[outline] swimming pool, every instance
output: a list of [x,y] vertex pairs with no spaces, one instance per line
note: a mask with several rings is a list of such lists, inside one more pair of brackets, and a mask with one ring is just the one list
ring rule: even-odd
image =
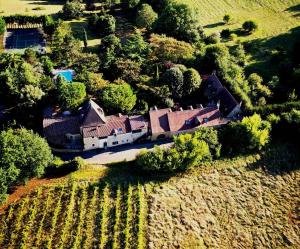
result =
[[74,73],[74,70],[69,69],[67,70],[57,70],[54,72],[55,76],[55,78],[59,75],[65,78],[68,82],[72,82]]

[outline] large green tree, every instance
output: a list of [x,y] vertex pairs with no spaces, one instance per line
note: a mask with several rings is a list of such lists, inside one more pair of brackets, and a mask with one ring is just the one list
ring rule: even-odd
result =
[[242,152],[256,151],[260,150],[267,145],[270,140],[270,133],[271,127],[270,123],[261,119],[260,115],[256,114],[249,117],[244,117],[241,122],[237,121],[231,123],[225,127],[222,133],[222,142],[225,152],[236,154]]
[[168,86],[172,93],[173,97],[177,98],[181,98],[183,96],[184,78],[182,71],[177,67],[173,67],[173,68],[166,70],[166,71],[163,75],[160,81],[164,84]]
[[62,108],[67,109],[74,109],[78,107],[84,102],[86,95],[86,87],[83,83],[77,82],[68,83],[62,82],[63,83],[59,83],[58,90],[59,94],[58,98]]
[[151,30],[153,25],[157,19],[158,18],[158,14],[152,9],[151,5],[147,4],[142,4],[140,8],[137,13],[136,22],[137,26],[140,28],[145,28],[149,30]]
[[0,202],[5,201],[7,188],[15,184],[24,182],[32,177],[39,177],[43,175],[45,171],[45,168],[49,166],[53,159],[51,151],[46,141],[38,135],[26,129],[8,129],[10,130],[0,132]]
[[200,40],[202,32],[202,28],[200,24],[197,12],[192,8],[186,4],[178,4],[170,0],[167,5],[159,17],[157,21],[155,30],[160,33],[166,34],[177,38],[180,40],[191,42],[195,42]]
[[103,91],[101,95],[101,100],[105,108],[113,112],[117,111],[124,112],[128,112],[132,110],[136,103],[137,98],[132,89],[130,85],[124,82],[120,82],[118,83],[112,83],[107,86]]
[[76,18],[80,18],[83,14],[83,10],[81,6],[81,4],[79,0],[75,0],[71,1],[67,0],[63,7],[62,12],[62,18],[68,20]]

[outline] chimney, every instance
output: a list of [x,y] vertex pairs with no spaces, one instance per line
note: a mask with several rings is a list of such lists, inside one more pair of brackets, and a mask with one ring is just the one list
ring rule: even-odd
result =
[[189,106],[188,107],[189,110],[193,110],[193,106],[191,105]]
[[220,109],[220,99],[217,103],[217,108]]
[[216,70],[213,70],[212,73],[212,75],[216,75]]
[[122,114],[120,113],[117,114],[119,115],[117,116],[122,117]]
[[170,107],[168,111],[171,112],[172,112],[172,109]]
[[183,108],[181,107],[178,109],[181,111],[183,111]]
[[158,110],[157,106],[154,106],[153,108],[154,110]]

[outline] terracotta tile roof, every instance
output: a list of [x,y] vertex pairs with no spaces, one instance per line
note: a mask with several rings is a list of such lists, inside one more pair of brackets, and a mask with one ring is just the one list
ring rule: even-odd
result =
[[156,110],[151,110],[149,113],[150,117],[150,121],[151,129],[152,133],[159,133],[166,132],[170,130],[169,125],[168,119],[168,115],[167,115],[170,111],[170,109],[160,109]]
[[[167,114],[168,118],[169,125],[172,132],[186,130],[191,129],[198,126],[203,124],[205,119],[207,123],[213,120],[218,119],[222,116],[221,115],[220,111],[215,107],[208,107],[206,108],[200,108],[192,110],[187,110],[171,112]],[[196,121],[198,120],[201,121],[200,124]]]
[[133,116],[129,117],[130,127],[131,125],[131,130],[137,130],[141,129],[146,128],[149,126],[149,121],[145,119],[145,117],[141,115],[136,115],[138,116]]
[[127,133],[131,132],[130,124],[129,121],[128,116],[117,116],[113,115],[111,116],[107,116],[106,118],[106,122],[107,123],[94,126],[87,127],[83,127],[82,129],[83,135],[84,138],[91,137],[105,137],[118,133]]

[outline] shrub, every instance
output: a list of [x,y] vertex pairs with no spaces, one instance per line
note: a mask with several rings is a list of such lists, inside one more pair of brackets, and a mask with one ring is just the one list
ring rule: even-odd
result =
[[0,35],[3,35],[6,29],[6,25],[5,21],[1,16],[0,19]]
[[252,116],[248,117],[244,117],[241,122],[235,122],[231,123],[225,127],[221,134],[222,142],[225,152],[234,154],[241,153],[241,152],[246,153],[250,151],[255,151],[260,150],[268,143],[270,138],[269,135],[271,127],[270,123],[267,121],[263,121],[257,113]]
[[223,20],[225,24],[230,24],[228,23],[232,22],[233,19],[231,15],[229,14],[225,14],[223,18]]
[[230,37],[231,33],[232,32],[228,29],[225,29],[221,31],[221,34],[220,34],[223,39],[228,39]]
[[254,32],[258,29],[258,26],[256,22],[252,20],[248,20],[250,21],[245,21],[242,26],[242,27],[245,32],[250,34]]
[[70,2],[68,0],[64,5],[62,11],[62,15],[63,19],[67,19],[66,20],[70,19],[79,18],[83,15],[83,11],[81,7],[81,3],[79,1],[75,0]]
[[171,148],[167,149],[162,149],[158,147],[155,147],[154,150],[148,152],[144,151],[137,157],[137,165],[141,167],[143,170],[150,171],[173,172],[179,171],[184,171],[188,169],[196,166],[203,162],[211,159],[211,155],[208,144],[203,140],[199,140],[195,135],[189,134],[183,134],[174,137],[174,143]]
[[218,33],[213,33],[207,37],[206,38],[205,40],[207,44],[216,44],[220,42],[220,34]]
[[154,12],[150,4],[142,4],[140,8],[137,13],[136,22],[137,26],[140,28],[145,28],[149,30],[151,29],[155,21],[157,20],[158,16],[156,12]]

